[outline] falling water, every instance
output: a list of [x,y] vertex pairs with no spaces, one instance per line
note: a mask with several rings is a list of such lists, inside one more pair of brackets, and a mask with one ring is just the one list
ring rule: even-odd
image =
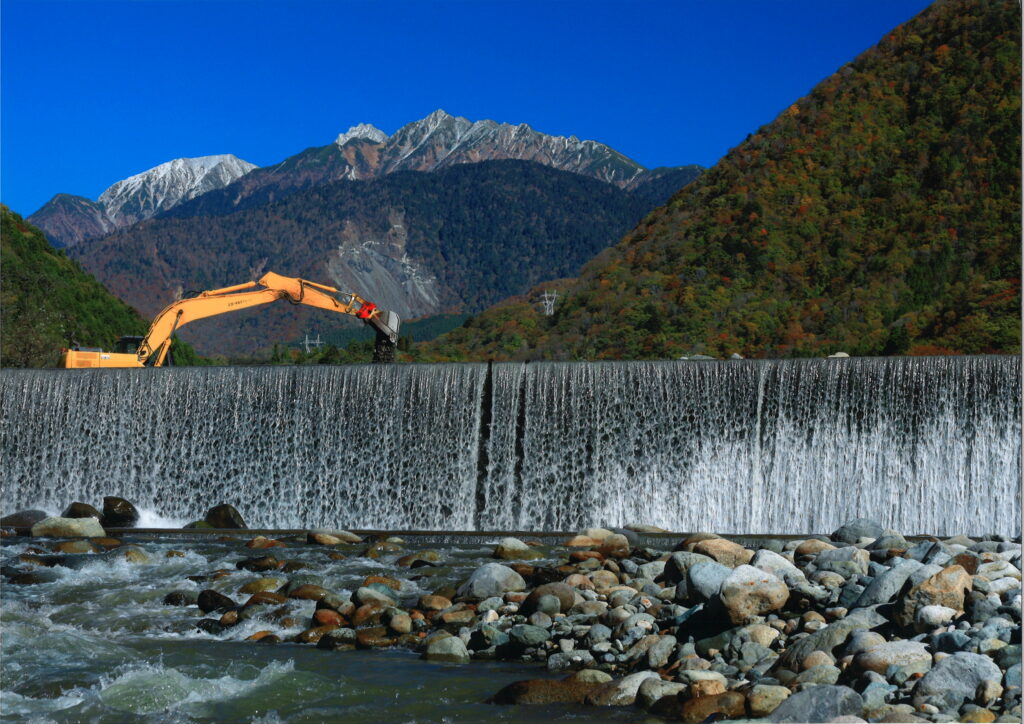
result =
[[335,367],[231,368],[112,371],[4,371],[0,376],[0,458],[3,511],[34,506],[57,512],[74,499],[95,503],[105,495],[120,494],[167,517],[195,518],[212,505],[232,501],[255,527],[333,526],[408,529],[572,529],[591,524],[645,523],[676,530],[758,533],[828,532],[852,517],[873,517],[905,533],[1019,533],[1020,524],[1021,405],[1019,357],[946,357],[769,361],[565,363]]
[[3,421],[0,430],[0,467],[4,472],[3,510],[32,506],[59,512],[74,499],[96,504],[106,495],[119,495],[165,516],[192,520],[220,502],[233,502],[251,526],[282,527],[345,525],[373,528],[472,528],[479,428],[479,401],[487,365],[384,366],[208,368],[70,371],[4,371],[0,376]]

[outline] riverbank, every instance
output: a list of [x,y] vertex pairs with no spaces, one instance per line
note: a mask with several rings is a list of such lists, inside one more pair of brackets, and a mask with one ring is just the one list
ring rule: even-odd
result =
[[[124,679],[91,672],[111,650],[173,651],[174,661],[192,646],[203,653],[204,673],[146,661],[167,695],[131,709],[144,687],[105,715],[172,713],[187,719],[276,717],[285,721],[308,719],[310,706],[336,719],[366,719],[367,707],[379,706],[380,719],[421,721],[574,717],[702,721],[713,714],[734,719],[769,717],[776,721],[826,721],[841,715],[871,721],[1020,721],[1020,545],[1010,540],[956,538],[910,540],[863,519],[820,537],[726,539],[709,533],[672,536],[649,529],[589,529],[570,536],[433,538],[383,534],[365,538],[342,531],[306,531],[296,534],[129,532],[79,539],[15,536],[3,538],[4,715],[29,719],[41,715],[61,722],[109,707]],[[47,673],[45,653],[66,636],[96,653],[80,655],[80,680]],[[310,683],[309,702],[289,700],[281,693],[306,665],[338,671],[338,681]],[[374,663],[386,691],[369,686],[356,703],[346,700],[346,687],[361,680],[347,665],[355,661]],[[240,695],[229,701],[195,693],[206,681],[227,676]],[[398,716],[385,702],[396,695],[422,702]],[[240,673],[237,661],[255,656],[263,663]],[[460,681],[455,699],[431,692]]]

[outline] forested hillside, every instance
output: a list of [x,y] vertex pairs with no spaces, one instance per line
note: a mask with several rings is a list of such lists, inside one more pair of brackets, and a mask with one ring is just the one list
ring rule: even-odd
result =
[[75,341],[82,345],[110,349],[119,336],[131,334],[144,334],[149,325],[136,311],[109,293],[94,277],[83,271],[78,264],[50,245],[41,232],[5,206],[0,206],[0,364],[5,367],[43,367],[56,365],[60,349]]
[[1020,352],[1021,185],[1021,12],[1015,1],[940,0],[785,109],[774,122],[754,132],[710,170],[643,221],[617,245],[587,265],[578,280],[565,284],[554,316],[542,317],[534,295],[508,301],[474,318],[422,353],[428,358],[661,358],[692,354],[763,356],[817,356],[840,350],[860,355]]
[[[216,216],[150,219],[101,239],[76,245],[70,252],[120,296],[149,316],[171,301],[174,290],[196,291],[244,282],[270,270],[351,290],[407,317],[480,310],[504,297],[522,292],[547,277],[577,274],[583,263],[620,238],[651,208],[651,197],[667,198],[673,185],[698,174],[699,168],[666,173],[632,193],[602,181],[527,161],[507,160],[458,165],[429,173],[402,171],[369,181],[338,181],[299,191],[280,201]],[[296,342],[308,328],[328,335],[347,321],[325,313],[313,315],[308,308],[274,305],[191,325],[181,333],[206,352],[233,355],[269,349],[273,342]]]

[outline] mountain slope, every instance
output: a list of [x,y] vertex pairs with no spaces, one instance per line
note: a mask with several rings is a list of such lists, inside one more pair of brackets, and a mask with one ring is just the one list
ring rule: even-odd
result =
[[109,293],[101,284],[61,251],[53,248],[40,231],[4,206],[0,207],[0,362],[3,367],[42,367],[56,365],[59,349],[74,340],[85,346],[100,346],[109,350],[120,335],[145,333],[148,323],[126,304]]
[[106,189],[95,202],[77,196],[58,194],[26,220],[40,227],[54,246],[71,246],[154,216],[192,198],[228,185],[257,167],[252,164],[227,154],[194,158],[182,158],[173,160],[118,182]]
[[[757,356],[820,355],[842,349],[854,354],[1019,352],[1020,346],[1020,135],[1021,19],[1017,3],[941,0],[817,86],[646,219],[619,244],[588,264],[578,280],[567,286],[555,316],[543,319],[525,300],[512,300],[470,321],[429,353],[449,357],[657,358],[693,353]],[[499,350],[498,328],[522,338],[516,351]]]
[[[70,252],[125,300],[151,316],[170,301],[175,290],[200,291],[255,279],[266,269],[352,290],[406,318],[460,310],[477,311],[509,294],[520,293],[545,278],[577,273],[581,264],[621,236],[650,208],[644,199],[605,182],[526,161],[505,160],[456,165],[432,173],[398,172],[370,181],[337,181],[294,193],[283,200],[221,216],[150,219],[106,237],[73,247]],[[310,311],[283,305],[190,325],[181,334],[204,352],[242,353],[301,338]],[[322,314],[314,318],[319,332],[349,321]]]

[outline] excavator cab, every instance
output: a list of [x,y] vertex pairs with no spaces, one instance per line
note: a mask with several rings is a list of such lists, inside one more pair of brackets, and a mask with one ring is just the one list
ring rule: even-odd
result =
[[123,354],[133,354],[137,353],[139,346],[145,337],[142,336],[123,336],[116,341],[114,351]]

